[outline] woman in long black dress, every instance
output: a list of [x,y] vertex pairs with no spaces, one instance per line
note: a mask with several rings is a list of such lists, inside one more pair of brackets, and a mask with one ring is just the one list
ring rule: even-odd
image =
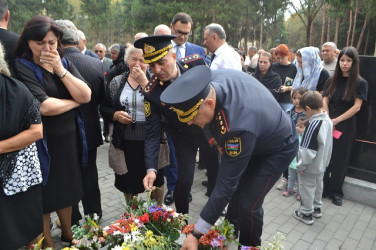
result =
[[[51,18],[43,16],[35,16],[25,26],[15,50],[17,60],[15,65],[17,77],[28,87],[31,92],[40,102],[44,133],[44,141],[47,146],[50,159],[48,179],[42,193],[44,228],[44,247],[54,247],[50,232],[50,213],[56,211],[61,222],[62,233],[61,240],[67,242],[72,241],[71,220],[72,205],[80,201],[83,194],[80,172],[80,161],[79,152],[85,152],[79,150],[79,138],[77,130],[83,126],[76,125],[76,108],[82,103],[87,103],[90,99],[91,92],[86,83],[81,80],[81,76],[73,65],[62,57],[59,39],[63,34]],[[45,162],[46,158],[42,158],[40,162]]]
[[0,249],[17,249],[25,245],[42,233],[43,229],[43,222],[41,186],[42,178],[35,142],[42,138],[43,132],[39,110],[39,103],[22,83],[11,77],[4,58],[3,48],[0,42],[0,188],[0,224],[3,229],[0,235]]
[[359,74],[359,58],[357,50],[353,47],[346,47],[340,52],[333,77],[327,83],[323,95],[324,108],[328,113],[336,130],[343,133],[338,139],[333,138],[333,147],[331,161],[324,175],[324,195],[331,198],[334,205],[342,206],[342,195],[343,197],[342,187],[349,164],[352,144],[355,138],[356,126],[356,114],[361,108],[363,101],[367,101],[368,84]]

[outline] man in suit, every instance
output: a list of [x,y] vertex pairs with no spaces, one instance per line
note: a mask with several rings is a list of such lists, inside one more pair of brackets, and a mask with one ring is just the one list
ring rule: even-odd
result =
[[12,70],[13,60],[14,62],[13,52],[19,38],[19,35],[10,31],[7,30],[8,23],[10,19],[10,12],[8,9],[8,4],[7,0],[0,0],[0,41],[4,47],[5,51],[5,59]]
[[100,43],[99,43],[95,45],[95,51],[94,51],[97,56],[98,56],[102,63],[103,67],[104,74],[106,74],[110,69],[113,64],[112,60],[108,59],[110,58],[105,57],[107,50],[106,52],[106,47],[104,44]]
[[92,57],[97,58],[99,59],[98,55],[94,54],[93,52],[86,48],[86,38],[84,33],[80,30],[78,30],[79,39],[79,43],[78,43],[77,47],[81,52],[81,53]]
[[176,14],[173,18],[170,26],[172,35],[178,36],[171,42],[173,47],[173,52],[175,52],[178,60],[193,54],[199,54],[203,58],[205,58],[205,54],[203,48],[194,44],[187,42],[188,38],[191,33],[191,29],[193,24],[192,18],[187,14],[182,12]]
[[[56,23],[63,31],[63,37],[60,39],[64,49],[64,57],[73,63],[81,75],[90,86],[92,93],[90,102],[79,107],[82,113],[85,122],[85,126],[88,148],[88,166],[83,167],[81,168],[84,190],[84,196],[82,200],[85,215],[92,215],[95,213],[100,217],[102,216],[102,212],[100,198],[100,191],[98,181],[98,175],[96,162],[97,152],[97,147],[103,144],[99,119],[98,106],[102,101],[104,97],[105,90],[103,70],[101,62],[97,59],[82,54],[76,47],[79,41],[78,30],[70,20],[57,20]],[[72,215],[72,225],[77,222],[82,218],[77,205],[73,206]]]
[[160,24],[156,26],[154,30],[154,35],[171,35],[171,30],[167,25],[163,24]]

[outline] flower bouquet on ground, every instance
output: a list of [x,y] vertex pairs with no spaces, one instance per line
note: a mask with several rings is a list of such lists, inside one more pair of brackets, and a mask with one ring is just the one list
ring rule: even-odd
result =
[[72,228],[73,236],[72,245],[77,249],[100,249],[105,245],[105,241],[103,229],[97,225],[99,218],[95,213],[93,217],[87,215],[84,222],[80,225],[73,225]]
[[[228,220],[220,218],[208,233],[203,235],[200,239],[198,249],[201,250],[208,250],[227,249],[230,243],[235,242],[234,227]],[[183,230],[182,233],[186,235],[190,234],[194,228],[195,224],[186,226]]]
[[74,234],[74,240],[72,241],[74,245],[71,249],[114,249],[133,250],[144,249],[153,250],[176,249],[180,249],[180,245],[175,241],[180,237],[180,232],[185,225],[189,218],[189,215],[179,214],[167,206],[159,205],[154,201],[150,200],[150,191],[145,191],[149,194],[147,200],[140,199],[136,197],[127,201],[127,206],[124,207],[125,211],[121,218],[110,225],[102,228],[97,225],[97,221],[89,217],[85,217],[85,222],[81,225],[71,227]]

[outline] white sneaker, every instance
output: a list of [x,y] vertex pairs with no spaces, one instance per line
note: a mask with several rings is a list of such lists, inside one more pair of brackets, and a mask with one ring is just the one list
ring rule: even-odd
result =
[[277,184],[277,189],[282,191],[286,190],[288,184],[288,180],[284,177],[282,177],[282,178],[278,185]]
[[313,213],[312,214],[313,217],[317,218],[321,218],[322,216],[321,209],[319,208],[315,208]]
[[314,222],[314,221],[311,214],[309,215],[305,215],[300,212],[300,211],[297,210],[293,212],[293,217],[308,225],[312,225]]

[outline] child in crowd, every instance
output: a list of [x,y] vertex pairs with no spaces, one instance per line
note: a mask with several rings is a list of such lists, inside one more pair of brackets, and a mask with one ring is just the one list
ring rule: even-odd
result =
[[[300,100],[303,95],[307,90],[303,87],[299,87],[292,92],[292,98],[293,106],[292,108],[287,110],[287,112],[290,116],[295,125],[297,125],[297,121],[299,117],[304,115],[304,111],[300,105],[299,104]],[[283,174],[283,176],[280,182],[277,186],[277,189],[285,191],[287,189],[288,183],[288,176],[289,174],[287,169]]]
[[[288,184],[287,191],[286,189],[283,193],[282,192],[283,196],[288,197],[292,195],[295,182],[297,183],[297,194],[296,198],[297,200],[301,200],[301,198],[299,190],[299,184],[298,173],[296,168],[297,162],[295,157],[294,159],[291,163],[288,169]],[[304,131],[309,122],[308,117],[304,115],[299,117],[296,124],[296,128],[299,135],[299,142],[301,142],[301,138]]]
[[307,91],[302,97],[300,101],[300,105],[304,110],[306,115],[310,117],[308,126],[304,131],[297,158],[297,168],[299,176],[301,200],[301,207],[293,213],[293,217],[301,221],[306,224],[310,225],[314,223],[312,216],[319,219],[322,215],[321,211],[322,205],[323,179],[326,168],[329,164],[331,156],[333,139],[332,138],[333,124],[327,113],[323,109],[323,100],[321,95],[316,91]]

